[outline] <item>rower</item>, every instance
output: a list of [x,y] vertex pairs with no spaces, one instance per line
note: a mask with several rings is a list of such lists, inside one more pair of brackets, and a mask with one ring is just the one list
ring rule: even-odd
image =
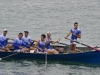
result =
[[71,33],[72,34],[70,42],[71,44],[70,45],[70,49],[74,51],[75,54],[76,52],[80,50],[76,49],[76,42],[73,41],[77,41],[77,38],[81,38],[81,31],[82,30],[78,29],[78,23],[76,21],[74,24],[74,28],[72,28],[65,38],[66,39],[68,39],[68,37]]
[[59,54],[59,52],[51,47],[50,44],[58,43],[60,41],[54,41],[52,40],[50,31],[48,31],[47,34],[46,43],[47,53],[50,54]]
[[38,50],[37,49],[37,53],[42,53],[42,54],[46,52],[45,50],[46,40],[46,35],[44,34],[41,35],[41,40],[38,40],[35,45],[35,46]]
[[25,43],[24,43],[22,39],[23,35],[24,34],[20,33],[18,34],[18,38],[15,39],[13,43],[14,48],[14,52],[29,52],[29,50],[30,46],[29,46]]
[[23,41],[26,45],[30,45],[28,44],[33,45],[34,44],[34,40],[33,42],[29,36],[29,32],[28,31],[24,31],[24,35],[22,39],[23,39]]
[[4,34],[0,35],[0,51],[3,52],[10,52],[9,47],[8,41],[9,39],[7,36],[7,31],[8,33],[7,29],[4,29],[3,33]]
[[[28,47],[30,43],[30,46],[33,46],[34,42],[36,42],[36,40],[32,40],[29,36],[29,32],[28,31],[24,31],[24,35],[22,39],[24,43],[25,43]],[[36,48],[32,47],[30,47],[30,50],[35,50],[36,52]],[[26,48],[27,48],[27,47],[26,46]]]

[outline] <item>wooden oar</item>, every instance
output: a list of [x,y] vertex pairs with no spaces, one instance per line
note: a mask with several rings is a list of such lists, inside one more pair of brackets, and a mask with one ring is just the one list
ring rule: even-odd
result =
[[[99,49],[95,47],[90,46],[83,43],[76,41],[72,41],[82,45],[92,49],[100,51],[100,49]],[[65,38],[69,40],[71,39],[67,38]]]

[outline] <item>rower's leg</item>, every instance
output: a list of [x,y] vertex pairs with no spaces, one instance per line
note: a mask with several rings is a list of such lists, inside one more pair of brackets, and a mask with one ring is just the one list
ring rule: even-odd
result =
[[34,50],[34,53],[37,53],[37,48],[32,49]]
[[59,52],[57,50],[53,49],[49,49],[45,51],[47,51],[47,54],[59,54]]
[[80,50],[76,48],[77,53],[78,52],[82,52]]
[[73,48],[75,54],[76,52],[76,44],[73,44]]
[[54,55],[55,54],[59,54],[60,53],[56,50],[53,50]]
[[70,50],[73,50],[73,44],[70,44]]
[[9,52],[9,50],[7,48],[3,47],[2,50],[4,52]]
[[29,54],[30,50],[29,48],[25,48],[25,50],[24,48],[25,52],[28,52]]
[[6,53],[7,52],[12,52],[8,49],[10,48],[5,48]]
[[47,54],[53,54],[53,51],[51,50],[47,50]]
[[33,47],[30,47],[30,50],[34,50],[35,54],[37,52],[37,48]]
[[0,50],[0,52],[5,52],[5,50]]
[[14,46],[12,44],[8,44],[9,49],[10,48]]

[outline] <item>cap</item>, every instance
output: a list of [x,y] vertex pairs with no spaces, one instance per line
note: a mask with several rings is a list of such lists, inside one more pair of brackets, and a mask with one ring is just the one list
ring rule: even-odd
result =
[[49,31],[47,31],[47,33],[52,33]]
[[28,31],[24,31],[24,32],[29,33]]
[[5,31],[7,31],[7,29],[2,30]]

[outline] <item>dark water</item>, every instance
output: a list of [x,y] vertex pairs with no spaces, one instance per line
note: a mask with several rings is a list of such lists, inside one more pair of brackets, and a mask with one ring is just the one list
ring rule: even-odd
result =
[[[66,35],[73,26],[73,24],[76,20],[79,24],[79,27],[82,31],[82,39],[78,40],[86,44],[96,46],[100,46],[99,42],[100,36],[99,37],[100,33],[99,31],[100,29],[100,1],[98,0],[0,0],[0,33],[2,34],[3,29],[7,28],[9,32],[8,35],[11,38],[16,38],[18,33],[21,32],[23,32],[25,30],[29,30],[30,34],[30,37],[33,39],[40,39],[40,35],[43,33],[45,33],[49,30],[52,34],[52,38],[55,40],[59,38],[61,38],[61,42],[69,43],[69,41],[64,39],[63,37]],[[17,62],[13,61],[11,62],[0,62],[0,75],[52,75],[50,74],[55,75],[99,75],[100,72],[99,67],[89,67],[73,65],[65,65],[53,63],[48,65],[47,69],[44,70],[44,64],[38,64],[35,62],[27,61]],[[80,44],[79,46],[81,46]]]

